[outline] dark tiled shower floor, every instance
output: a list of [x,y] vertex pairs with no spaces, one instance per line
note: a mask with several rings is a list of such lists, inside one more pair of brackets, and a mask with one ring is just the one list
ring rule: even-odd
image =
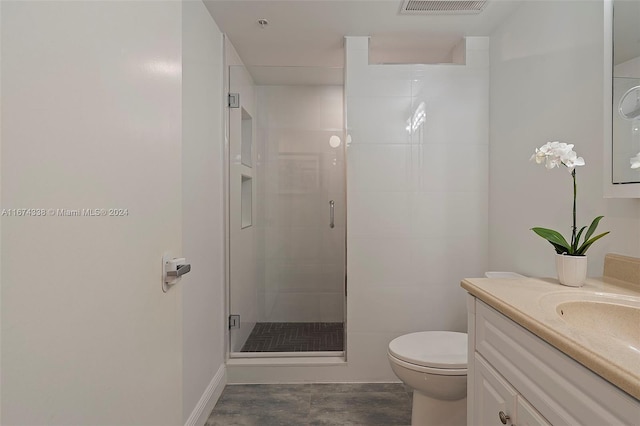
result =
[[266,322],[264,323],[257,323],[240,352],[293,352],[316,351],[344,351],[344,332],[343,323],[301,322]]

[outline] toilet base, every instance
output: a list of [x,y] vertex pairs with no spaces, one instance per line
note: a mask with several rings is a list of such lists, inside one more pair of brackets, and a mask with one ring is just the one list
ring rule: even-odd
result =
[[414,389],[413,394],[413,402],[411,422],[411,426],[466,426],[467,397],[458,400],[438,400],[425,395]]

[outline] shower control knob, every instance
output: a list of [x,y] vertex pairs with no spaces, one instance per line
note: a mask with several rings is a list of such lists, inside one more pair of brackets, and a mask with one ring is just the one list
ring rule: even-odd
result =
[[508,420],[510,419],[510,416],[505,413],[504,411],[500,411],[499,413],[499,417],[502,424],[506,425]]

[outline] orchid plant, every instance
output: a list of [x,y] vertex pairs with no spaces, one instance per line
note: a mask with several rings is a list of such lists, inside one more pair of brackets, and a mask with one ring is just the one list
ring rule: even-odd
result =
[[[576,224],[576,199],[577,195],[576,172],[576,167],[585,165],[585,161],[582,157],[578,157],[576,153],[573,149],[574,145],[556,141],[547,143],[540,148],[536,148],[535,153],[530,160],[535,160],[537,164],[545,164],[546,169],[552,169],[556,167],[565,166],[570,173],[573,179],[573,219],[571,239],[570,243],[558,232],[553,230],[539,227],[535,227],[531,229],[535,233],[548,241],[554,248],[557,254],[562,254],[572,256],[584,256],[586,252],[593,243],[609,233],[608,231],[593,237],[592,236],[595,232],[598,225],[603,216],[599,216],[594,219],[588,228],[584,225],[578,232]],[[586,228],[582,244],[580,241]]]

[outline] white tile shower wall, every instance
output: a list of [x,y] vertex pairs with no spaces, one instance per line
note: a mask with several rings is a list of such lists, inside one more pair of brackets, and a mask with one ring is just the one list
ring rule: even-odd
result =
[[423,330],[466,330],[464,292],[458,287],[462,277],[481,276],[488,264],[488,108],[489,78],[487,37],[467,38],[467,65],[368,65],[368,38],[347,37],[347,67],[346,78],[347,130],[352,139],[347,152],[348,187],[348,301],[349,361],[355,363],[365,362],[358,357],[366,355],[354,345],[362,345],[381,355],[365,369],[367,378],[395,379],[384,356],[389,339],[404,333]]
[[[260,321],[319,322],[342,322],[344,318],[344,257],[345,207],[344,146],[333,148],[328,143],[331,136],[343,137],[343,88],[339,86],[257,86],[258,150],[257,175],[263,184],[258,188],[259,245],[258,250],[264,274],[264,286],[258,293]],[[328,200],[335,200],[336,227],[331,230],[328,225]]]
[[602,160],[603,108],[603,7],[601,2],[546,2],[526,1],[491,35],[491,90],[490,263],[491,269],[517,271],[528,275],[555,276],[555,270],[552,247],[529,230],[532,226],[542,226],[562,231],[566,235],[570,230],[572,202],[572,180],[565,170],[547,170],[528,161],[534,149],[547,141],[558,140],[574,144],[578,154],[584,157],[587,165],[578,169],[578,224],[587,224],[598,215],[605,215],[599,227],[601,231],[610,230],[611,234],[596,243],[589,251],[589,275],[602,275],[604,252],[614,252],[640,257],[640,199],[604,199],[601,182],[605,165]]

